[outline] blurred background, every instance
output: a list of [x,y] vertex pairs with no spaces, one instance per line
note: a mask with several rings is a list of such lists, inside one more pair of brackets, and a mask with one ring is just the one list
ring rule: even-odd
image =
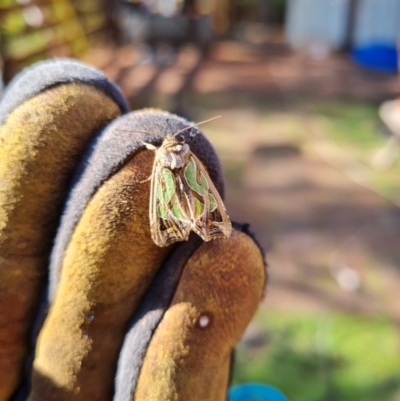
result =
[[293,401],[400,401],[400,99],[400,80],[398,72],[398,45],[400,37],[400,0],[119,0],[0,0],[0,40],[2,83],[6,84],[18,71],[36,61],[52,57],[76,57],[103,70],[108,77],[118,83],[134,108],[160,107],[197,121],[219,115],[223,118],[201,127],[221,156],[227,183],[226,204],[233,220],[249,223],[267,254],[269,281],[265,299],[238,347],[233,384],[257,381],[277,386]]

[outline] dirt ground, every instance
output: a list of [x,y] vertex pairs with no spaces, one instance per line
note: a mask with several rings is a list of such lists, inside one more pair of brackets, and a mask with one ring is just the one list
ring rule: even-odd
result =
[[300,113],[292,108],[292,100],[313,99],[343,99],[376,104],[399,95],[400,85],[396,76],[364,70],[354,65],[346,55],[334,55],[321,60],[313,60],[306,55],[292,53],[281,44],[275,43],[256,47],[232,42],[222,42],[214,45],[204,58],[196,48],[188,46],[181,49],[174,64],[166,67],[142,62],[138,50],[130,46],[113,51],[106,47],[99,49],[88,60],[103,69],[110,78],[118,82],[134,107],[159,106],[195,118],[206,118],[221,114],[223,118],[204,127],[204,131],[220,154],[227,178],[227,207],[234,221],[248,221],[267,254],[270,278],[265,304],[268,308],[296,310],[340,311],[363,314],[385,314],[400,326],[400,300],[397,295],[400,284],[400,210],[373,190],[358,183],[348,171],[349,160],[330,152],[318,140],[314,131],[319,129],[313,115]]

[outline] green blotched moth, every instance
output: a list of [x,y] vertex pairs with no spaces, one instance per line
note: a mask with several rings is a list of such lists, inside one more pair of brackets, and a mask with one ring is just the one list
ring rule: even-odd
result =
[[226,238],[230,236],[232,230],[232,226],[220,196],[201,161],[192,153],[188,144],[177,138],[177,134],[202,123],[199,123],[185,128],[174,134],[166,135],[162,144],[159,148],[144,142],[147,148],[156,151],[151,176],[151,187],[149,213],[151,236],[156,245],[162,247],[167,246],[175,242],[187,240],[191,231],[195,232],[205,241],[218,238]]

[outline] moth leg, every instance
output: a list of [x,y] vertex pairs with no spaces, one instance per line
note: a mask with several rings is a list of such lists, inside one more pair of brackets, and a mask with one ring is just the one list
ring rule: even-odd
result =
[[145,146],[147,149],[156,151],[157,149],[157,147],[149,143],[139,140],[138,141],[140,142],[145,145]]
[[140,180],[140,184],[150,181],[152,179],[152,175],[149,176],[149,177],[141,181]]

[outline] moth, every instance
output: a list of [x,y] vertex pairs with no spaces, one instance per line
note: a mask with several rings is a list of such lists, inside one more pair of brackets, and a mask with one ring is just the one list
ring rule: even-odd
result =
[[149,208],[149,215],[151,236],[154,243],[160,247],[164,247],[176,242],[188,240],[189,235],[192,230],[206,242],[217,238],[228,238],[232,230],[232,225],[226,211],[224,204],[207,171],[203,164],[191,150],[185,139],[179,139],[178,135],[187,130],[210,120],[187,127],[173,134],[166,135],[160,147],[143,142],[148,149],[155,151],[155,157],[150,178],[151,186]]

